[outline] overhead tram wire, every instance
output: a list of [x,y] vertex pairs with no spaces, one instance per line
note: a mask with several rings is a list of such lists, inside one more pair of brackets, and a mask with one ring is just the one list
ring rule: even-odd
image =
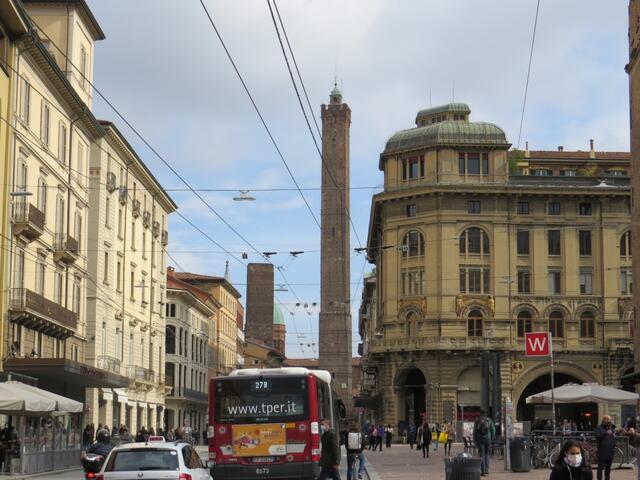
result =
[[[272,20],[286,65],[300,108],[301,108],[307,127],[321,161],[323,168],[326,172],[334,185],[340,191],[344,190],[339,187],[335,178],[325,160],[308,118],[308,116],[300,95],[286,52],[274,13],[270,0],[267,0],[267,2]],[[356,237],[359,247],[362,247],[362,243],[347,207],[345,205],[345,212]],[[304,85],[301,76],[300,83]],[[313,118],[313,111],[311,108],[311,115]],[[320,139],[322,138],[321,134]]]
[[525,87],[523,101],[521,116],[519,129],[517,146],[518,150],[520,148],[522,131],[527,98],[532,64],[532,60],[533,56],[538,22],[539,12],[541,0],[537,0],[536,12],[535,15],[533,31],[531,45]]
[[321,228],[321,224],[313,211],[288,164],[274,137],[254,99],[232,56],[204,2],[204,0],[199,0],[202,6],[208,19],[226,54],[247,95],[265,130],[293,182],[296,187],[308,210],[318,227]]

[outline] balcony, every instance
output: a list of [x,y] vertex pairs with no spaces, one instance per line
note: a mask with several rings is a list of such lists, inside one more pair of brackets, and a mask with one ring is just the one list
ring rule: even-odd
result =
[[128,202],[128,188],[122,185],[119,189],[119,202],[124,205]]
[[206,403],[208,402],[208,394],[203,392],[187,388],[182,389],[183,396],[189,400]]
[[23,236],[32,241],[40,237],[44,231],[45,219],[45,214],[33,205],[27,202],[19,202],[14,206],[13,217],[13,233],[17,236]]
[[121,366],[121,360],[117,358],[108,356],[99,356],[97,359],[97,367],[104,370],[118,374],[120,374]]
[[147,384],[153,384],[155,381],[155,375],[154,371],[143,367],[131,365],[127,367],[127,375],[131,381]]
[[168,232],[167,230],[163,230],[161,236],[161,242],[163,246],[167,246],[168,244]]
[[153,221],[152,226],[152,233],[154,238],[158,238],[160,235],[160,223],[157,221]]
[[140,217],[141,213],[141,205],[140,200],[134,199],[132,202],[132,214],[134,218],[136,218]]
[[144,211],[142,218],[143,227],[145,228],[149,228],[151,223],[151,213],[148,211]]
[[109,193],[113,193],[117,188],[117,182],[115,173],[111,172],[107,172],[106,183],[106,188]]
[[423,338],[405,338],[376,340],[372,340],[368,347],[369,353],[393,352],[423,350],[499,350],[506,350],[508,345],[508,339],[497,337],[425,337]]
[[60,339],[64,339],[74,334],[77,328],[78,319],[78,315],[74,312],[28,289],[12,289],[10,293],[10,317],[11,321],[25,326],[32,329]]
[[73,264],[78,258],[78,241],[69,235],[63,234],[55,234],[54,251],[53,257],[55,262],[60,262],[68,264]]

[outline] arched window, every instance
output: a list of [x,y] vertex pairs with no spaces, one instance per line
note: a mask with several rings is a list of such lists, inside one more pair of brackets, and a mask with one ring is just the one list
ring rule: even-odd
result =
[[620,241],[620,257],[631,257],[631,231],[627,231],[621,236]]
[[469,313],[467,322],[468,324],[468,336],[473,337],[481,337],[483,334],[483,320],[482,311],[475,309],[477,310],[473,310]]
[[406,315],[405,328],[405,333],[407,338],[415,338],[416,334],[417,319],[417,315],[415,312],[411,312]]
[[419,231],[415,230],[410,230],[404,237],[402,244],[403,247],[402,250],[403,257],[411,257],[420,256],[424,254],[424,237]]
[[459,241],[459,253],[466,255],[488,255],[490,252],[490,245],[488,235],[481,229],[476,227],[472,227],[465,230],[461,235]]
[[532,317],[529,311],[524,310],[519,313],[517,319],[517,337],[524,337],[526,333],[532,332]]
[[580,336],[584,338],[595,338],[595,317],[592,311],[583,311],[580,317]]
[[553,338],[563,338],[564,334],[564,314],[560,311],[557,310],[550,313],[549,318],[549,330],[551,333]]

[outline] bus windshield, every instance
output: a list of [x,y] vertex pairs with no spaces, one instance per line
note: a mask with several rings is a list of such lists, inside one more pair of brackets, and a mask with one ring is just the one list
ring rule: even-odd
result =
[[301,421],[307,419],[309,415],[307,377],[256,377],[250,378],[232,377],[216,380],[215,405],[215,421],[219,423],[273,423]]

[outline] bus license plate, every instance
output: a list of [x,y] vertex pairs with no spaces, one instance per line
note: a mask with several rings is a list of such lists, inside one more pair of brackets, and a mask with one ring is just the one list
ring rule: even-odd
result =
[[269,456],[265,457],[254,457],[251,459],[252,463],[271,463],[275,462],[276,458],[272,456]]
[[269,475],[269,468],[262,467],[260,468],[256,468],[256,474],[259,475]]

